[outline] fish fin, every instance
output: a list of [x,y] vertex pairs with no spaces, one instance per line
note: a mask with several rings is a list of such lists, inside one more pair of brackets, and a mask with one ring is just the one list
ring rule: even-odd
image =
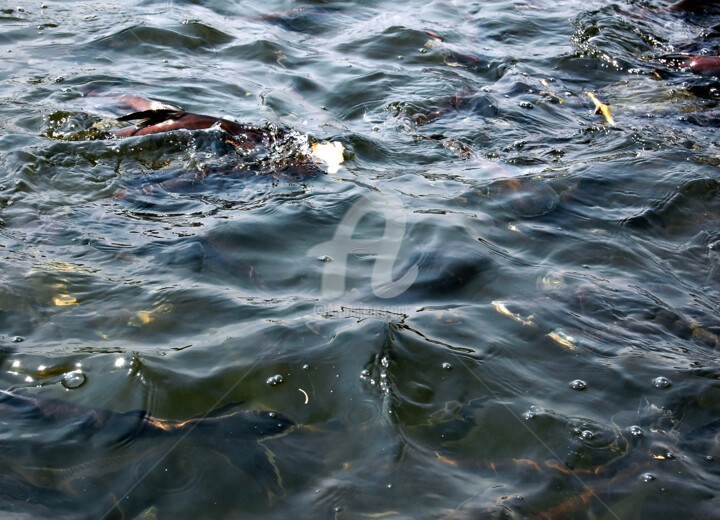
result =
[[445,40],[440,36],[433,32],[429,31],[425,31],[426,34],[431,37],[441,42],[445,42]]
[[158,110],[145,110],[124,115],[117,118],[118,121],[141,121],[135,126],[142,128],[167,121],[181,118],[186,112],[180,110],[168,109],[160,109]]
[[165,110],[170,110],[183,111],[181,107],[160,101],[148,99],[142,97],[129,95],[124,95],[120,97],[119,101],[134,111]]

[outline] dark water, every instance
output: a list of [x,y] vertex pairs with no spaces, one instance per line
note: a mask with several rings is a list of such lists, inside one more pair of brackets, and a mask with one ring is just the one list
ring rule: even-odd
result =
[[[667,12],[667,1],[291,2],[147,1],[126,2],[24,2],[0,5],[0,332],[3,387],[38,401],[0,401],[0,509],[7,518],[235,518],[382,519],[561,518],[625,519],[718,518],[720,483],[720,363],[717,359],[720,195],[717,80],[682,71],[655,72],[658,57],[671,53],[716,53],[720,16]],[[198,112],[294,129],[299,144],[305,136],[344,143],[346,160],[338,174],[300,177],[277,175],[251,160],[240,167],[218,131],[175,132],[120,140],[91,139],[116,122],[118,94],[146,95]],[[610,105],[616,125],[595,114],[587,90]],[[230,409],[275,411],[277,416],[228,414]]]

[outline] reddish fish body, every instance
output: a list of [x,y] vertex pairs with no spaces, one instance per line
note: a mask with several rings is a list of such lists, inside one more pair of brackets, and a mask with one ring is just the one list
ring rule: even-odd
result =
[[669,7],[669,10],[674,11],[681,11],[699,13],[710,10],[717,9],[719,7],[717,0],[680,0]]
[[[218,117],[187,112],[176,106],[134,96],[125,95],[120,98],[121,102],[136,111],[118,118],[119,121],[140,121],[133,126],[113,131],[112,134],[118,137],[125,137],[138,136],[180,130],[200,130],[207,129],[217,126],[233,137],[240,137],[250,144],[261,144],[268,137],[264,131],[257,127],[253,127]],[[275,139],[281,135],[274,135]]]
[[180,130],[202,130],[217,126],[234,137],[245,137],[248,143],[258,144],[262,143],[265,137],[260,129],[248,126],[225,119],[217,117],[186,112],[179,110],[169,110],[165,109],[155,110],[151,109],[126,115],[117,119],[121,121],[141,120],[139,124],[114,131],[113,134],[118,137],[125,137],[138,136]]
[[710,76],[716,75],[720,75],[720,56],[690,56],[681,66],[689,68],[694,72],[698,74]]
[[669,68],[680,68],[688,69],[694,73],[706,76],[720,76],[720,56],[703,56],[681,55],[668,55],[660,57],[659,61]]

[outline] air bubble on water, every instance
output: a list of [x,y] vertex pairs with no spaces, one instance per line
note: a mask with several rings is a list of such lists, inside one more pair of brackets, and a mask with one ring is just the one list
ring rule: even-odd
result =
[[24,337],[20,336],[14,336],[11,338],[11,342],[15,343],[19,343],[24,341],[25,339]]
[[671,382],[668,378],[661,376],[656,378],[653,381],[653,385],[657,388],[662,389],[670,387],[672,383]]
[[86,381],[86,377],[84,373],[80,370],[75,370],[65,374],[61,382],[64,387],[70,389],[74,389],[78,388],[83,385]]
[[644,437],[645,433],[643,429],[636,425],[632,425],[629,429],[630,434],[635,437]]
[[271,411],[269,412],[268,413],[268,417],[272,418],[276,417],[276,412]]
[[318,257],[318,260],[322,262],[331,262],[332,260],[332,258],[331,257],[327,255],[323,255],[323,256]]
[[443,362],[445,363],[442,363],[442,368],[445,370],[451,370],[452,368],[452,367],[451,363],[447,362]]
[[309,364],[304,364],[302,367],[302,369],[308,371],[306,370],[310,370],[310,368],[311,368]]
[[588,430],[584,430],[580,432],[580,437],[585,440],[592,440],[595,436],[595,435],[592,431]]
[[642,480],[645,482],[650,482],[655,480],[656,478],[653,474],[649,473],[645,473],[641,475]]
[[283,379],[282,375],[278,374],[277,374],[267,379],[266,383],[272,386],[276,386],[282,383]]
[[522,415],[525,420],[530,420],[534,418],[536,414],[531,411],[526,411]]
[[587,383],[584,381],[579,379],[575,379],[577,380],[573,380],[570,384],[570,387],[575,390],[585,390],[587,387]]

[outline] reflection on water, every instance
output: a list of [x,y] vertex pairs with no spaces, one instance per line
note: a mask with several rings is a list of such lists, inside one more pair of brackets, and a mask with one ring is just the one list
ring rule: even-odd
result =
[[[720,11],[702,2],[642,2],[289,2],[249,3],[161,1],[56,4],[31,1],[0,9],[3,68],[0,96],[0,362],[4,393],[0,398],[0,511],[22,518],[468,518],[713,518],[718,506],[718,269],[717,78],[685,63],[688,56],[715,54]],[[196,112],[289,132],[276,145],[241,151],[219,128],[100,140],[119,125],[118,94],[155,98]],[[342,142],[346,160],[336,174],[293,170],[293,160],[315,140]],[[615,125],[596,113],[588,92],[609,106]],[[342,288],[326,281],[341,272]]]

